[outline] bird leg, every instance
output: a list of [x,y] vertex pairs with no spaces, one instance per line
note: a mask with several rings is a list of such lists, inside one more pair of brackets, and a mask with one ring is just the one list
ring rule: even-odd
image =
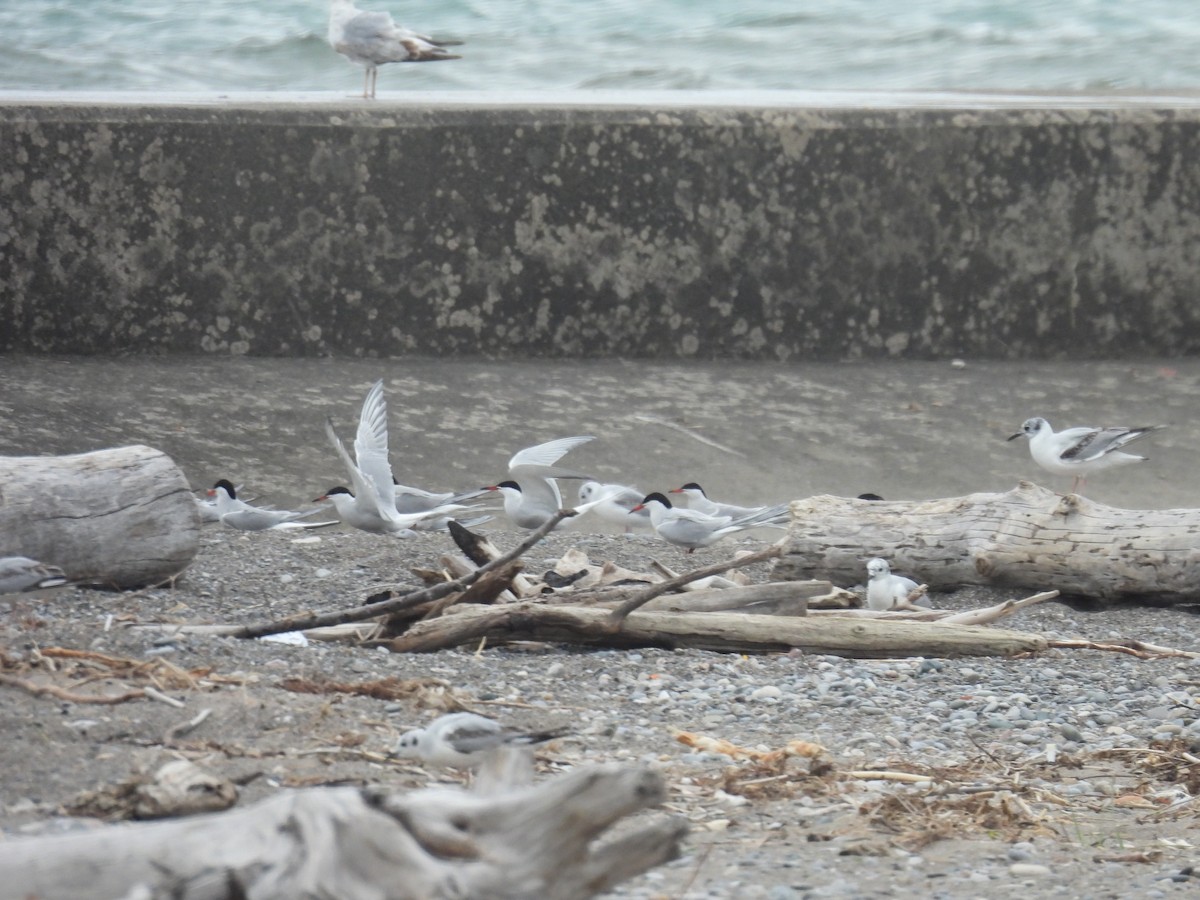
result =
[[368,67],[364,69],[364,87],[362,95],[364,99],[370,99],[368,94],[370,75],[370,68]]

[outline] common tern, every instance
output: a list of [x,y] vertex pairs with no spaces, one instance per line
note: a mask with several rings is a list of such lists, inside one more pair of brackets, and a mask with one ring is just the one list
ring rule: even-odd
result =
[[747,507],[717,502],[710,499],[702,487],[697,482],[689,482],[678,488],[673,489],[668,493],[681,493],[686,496],[688,508],[714,516],[727,516],[735,518],[757,514],[766,510],[767,506]]
[[413,758],[439,766],[472,769],[483,763],[491,753],[503,746],[522,746],[529,747],[563,736],[565,730],[524,731],[504,726],[495,720],[471,712],[460,712],[441,716],[426,727],[410,730],[400,737],[395,748],[390,755],[397,758]]
[[693,553],[695,549],[708,546],[722,538],[740,531],[763,526],[783,526],[789,512],[787,504],[767,508],[752,515],[740,517],[713,516],[694,509],[674,507],[663,493],[655,492],[646,496],[634,510],[648,509],[654,529],[659,536],[670,543],[686,548],[688,553]]
[[[302,524],[295,521],[321,512],[319,508],[302,511],[279,510],[255,507],[237,498],[234,486],[227,479],[221,479],[207,492],[214,500],[219,519],[223,524],[241,531],[260,531],[284,527],[306,527]],[[332,523],[310,523],[315,525]]]
[[69,580],[61,569],[23,556],[0,557],[0,595],[19,593],[63,586],[69,584]]
[[1034,416],[1024,422],[1020,431],[1006,439],[1011,441],[1023,436],[1028,438],[1032,458],[1041,467],[1052,474],[1073,476],[1072,494],[1085,483],[1088,474],[1102,469],[1146,460],[1147,457],[1121,452],[1122,447],[1166,426],[1162,425],[1129,428],[1123,427],[1074,427],[1056,433],[1046,419]]
[[915,605],[929,607],[931,602],[924,596],[914,600],[909,599],[919,585],[913,580],[903,576],[891,573],[889,563],[881,558],[873,558],[866,563],[869,577],[867,588],[867,607],[873,610],[888,610],[898,606]]
[[617,484],[587,481],[580,485],[578,494],[580,502],[586,505],[601,519],[624,528],[626,535],[631,533],[637,527],[652,528],[648,509],[643,509],[635,514],[632,510],[641,503],[645,493],[633,487]]
[[351,479],[352,487],[338,486],[327,491],[313,502],[331,501],[344,524],[373,533],[396,533],[408,530],[424,519],[448,514],[466,508],[458,504],[444,504],[420,511],[402,514],[397,510],[396,484],[391,468],[388,451],[387,409],[383,394],[383,380],[379,379],[371,386],[363,402],[354,444],[355,458],[351,458],[337,434],[331,418],[326,420],[326,432]]
[[538,528],[555,515],[563,506],[561,495],[554,478],[589,478],[586,476],[554,465],[570,450],[595,438],[591,436],[575,436],[554,440],[518,451],[508,462],[509,479],[487,487],[483,490],[499,491],[503,495],[505,512],[515,526],[531,530]]
[[447,51],[444,47],[461,45],[461,41],[439,41],[396,25],[388,13],[364,11],[354,6],[352,0],[331,0],[328,28],[328,41],[334,50],[356,64],[364,67],[364,99],[375,98],[378,66],[386,63],[442,61],[462,58]]

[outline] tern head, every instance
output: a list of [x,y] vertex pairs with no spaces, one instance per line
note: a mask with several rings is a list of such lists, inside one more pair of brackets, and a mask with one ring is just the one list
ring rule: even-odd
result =
[[867,562],[867,570],[870,577],[885,576],[890,574],[890,567],[888,562],[881,558],[873,558]]
[[346,495],[353,498],[353,493],[347,488],[343,486],[337,486],[328,490],[321,496],[316,498],[311,502],[319,502],[332,499],[335,495]]
[[637,512],[645,508],[652,503],[658,503],[667,509],[673,508],[670,500],[663,494],[659,492],[654,492],[645,496],[639,504],[633,508],[630,512]]
[[1021,430],[1007,438],[1008,442],[1023,436],[1033,438],[1044,429],[1050,430],[1049,422],[1043,418],[1038,417],[1034,417],[1026,420],[1021,427]]
[[230,499],[236,499],[236,491],[234,485],[229,481],[225,479],[221,479],[216,482],[213,487],[207,491],[207,495],[211,497],[216,496],[217,489],[224,489]]
[[520,492],[521,488],[517,482],[510,480],[506,480],[494,485],[484,487],[483,490],[495,491],[508,489]]
[[688,482],[680,487],[668,491],[671,493],[685,493],[694,492],[706,497],[707,496],[701,485],[695,482]]

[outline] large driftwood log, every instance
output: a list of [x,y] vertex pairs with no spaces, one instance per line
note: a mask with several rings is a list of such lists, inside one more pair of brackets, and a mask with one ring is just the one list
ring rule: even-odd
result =
[[415,624],[387,645],[396,652],[431,652],[455,646],[473,645],[486,637],[489,641],[524,640],[588,644],[619,648],[646,647],[688,648],[728,652],[779,652],[800,648],[807,652],[861,658],[914,656],[941,657],[1010,655],[1046,649],[1046,639],[1036,635],[989,627],[849,618],[782,617],[720,612],[688,613],[633,612],[615,628],[607,609],[552,606],[524,602],[496,607],[461,608],[456,614]]
[[479,794],[441,787],[402,794],[377,789],[327,788],[291,791],[249,807],[215,814],[148,824],[116,825],[82,833],[0,842],[2,896],[63,900],[78,898],[184,897],[193,900],[279,900],[301,897],[336,897],[342,900],[433,900],[437,898],[541,898],[561,900],[590,897],[676,856],[687,824],[674,817],[649,822],[610,842],[593,848],[592,842],[618,820],[663,801],[666,792],[661,776],[648,769],[614,765],[580,768],[538,785]]
[[167,455],[150,447],[137,445],[63,457],[0,457],[0,556],[25,556],[60,567],[70,579],[124,589],[160,583],[182,572],[198,552],[200,527],[193,498],[184,475]]
[[1025,481],[1007,493],[978,493],[962,497],[913,502],[879,502],[820,496],[794,501],[785,552],[772,571],[774,580],[822,578],[844,585],[864,582],[866,560],[879,555],[889,560],[893,568],[937,590],[970,584],[1041,590],[1108,601],[1128,599],[1166,603],[1191,602],[1200,597],[1200,509],[1126,510],[1103,506],[1076,495],[1059,495]]

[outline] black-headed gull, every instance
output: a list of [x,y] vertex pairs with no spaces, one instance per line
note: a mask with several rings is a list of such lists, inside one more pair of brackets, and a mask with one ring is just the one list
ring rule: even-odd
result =
[[68,584],[69,580],[60,568],[22,556],[0,557],[0,594],[11,594],[64,586]]
[[566,735],[566,730],[525,731],[504,726],[495,720],[471,712],[460,712],[441,716],[425,727],[411,730],[402,735],[390,756],[398,758],[412,758],[439,766],[472,769],[483,763],[492,752],[503,746],[532,746]]
[[462,58],[447,51],[444,47],[460,45],[461,41],[439,41],[396,25],[388,13],[364,11],[354,6],[352,0],[331,0],[327,39],[334,50],[356,64],[364,67],[364,99],[375,98],[378,66],[388,63],[442,61]]
[[1073,427],[1056,433],[1046,419],[1039,417],[1026,419],[1019,431],[1006,439],[1011,441],[1023,436],[1028,438],[1032,458],[1041,467],[1052,474],[1073,476],[1072,494],[1076,492],[1084,483],[1088,474],[1102,469],[1146,460],[1147,457],[1121,452],[1120,448],[1166,426],[1160,425],[1141,427]]
[[735,518],[757,514],[766,510],[767,506],[747,507],[718,502],[710,499],[699,483],[689,482],[678,488],[672,489],[668,493],[682,493],[687,499],[687,507],[712,516],[727,516]]
[[[288,527],[308,527],[295,521],[321,512],[319,508],[302,511],[277,510],[253,506],[237,498],[236,491],[232,483],[225,479],[221,479],[208,491],[208,495],[214,499],[217,513],[222,524],[243,531],[260,531]],[[333,523],[308,523],[314,525]]]
[[618,484],[587,481],[579,486],[578,500],[604,521],[623,527],[627,535],[635,528],[652,528],[648,509],[643,509],[635,514],[632,510],[640,504],[645,494],[636,488]]
[[554,465],[571,449],[595,439],[591,436],[575,436],[554,440],[518,451],[508,462],[509,479],[483,488],[501,493],[504,499],[504,509],[510,520],[518,527],[533,530],[544,524],[563,507],[561,495],[554,478],[587,478],[590,477]]
[[315,501],[331,501],[344,524],[373,533],[397,533],[406,531],[426,518],[435,518],[466,508],[458,504],[444,504],[413,513],[402,514],[397,510],[396,485],[389,460],[387,410],[383,394],[383,380],[379,379],[371,386],[363,402],[354,444],[355,458],[351,458],[337,434],[331,419],[327,419],[325,431],[351,479],[352,487],[338,486],[327,491]]
[[888,610],[898,606],[902,607],[915,605],[926,607],[931,606],[930,600],[923,596],[910,601],[911,594],[920,587],[916,582],[903,576],[891,573],[889,564],[886,560],[877,557],[868,561],[867,568],[869,578],[867,588],[867,608],[874,610]]
[[674,507],[663,493],[655,492],[646,496],[635,510],[648,509],[654,529],[658,535],[668,542],[686,548],[688,554],[699,548],[708,546],[726,536],[748,529],[765,526],[783,527],[790,512],[786,504],[770,507],[752,515],[736,518],[728,516],[714,516],[693,509]]

